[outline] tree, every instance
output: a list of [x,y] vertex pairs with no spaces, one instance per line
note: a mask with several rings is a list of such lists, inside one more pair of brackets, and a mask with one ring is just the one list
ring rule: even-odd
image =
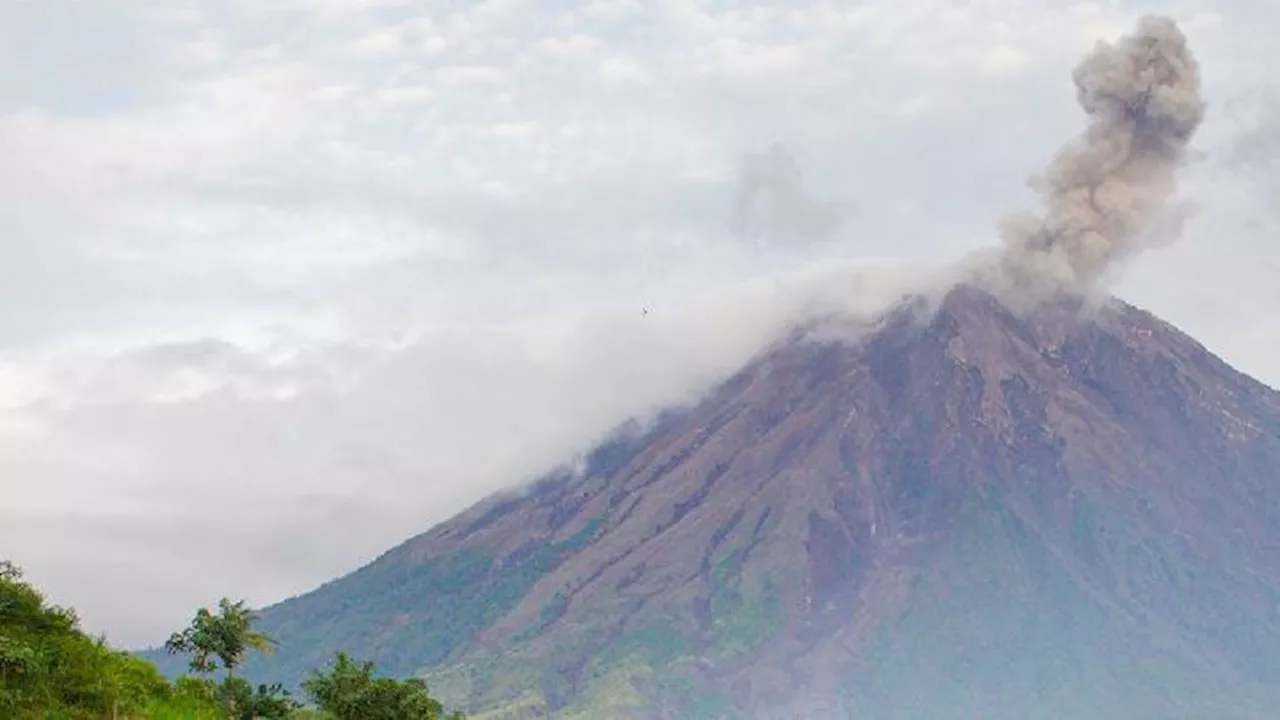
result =
[[93,691],[102,689],[102,675],[94,673],[103,653],[90,638],[79,632],[77,616],[71,610],[47,604],[43,595],[24,581],[22,571],[10,562],[4,560],[0,565],[0,715],[14,718],[26,713],[48,714],[66,706],[91,704],[102,708],[99,698],[88,697]]
[[245,600],[233,602],[225,597],[219,601],[219,611],[216,615],[206,608],[198,609],[190,625],[182,631],[173,634],[164,645],[169,654],[190,653],[189,668],[197,673],[211,673],[217,670],[219,662],[226,673],[222,685],[214,690],[215,695],[232,718],[285,717],[298,705],[289,699],[289,693],[278,685],[259,686],[256,693],[250,685],[235,676],[235,671],[243,662],[251,649],[266,653],[273,652],[274,641],[264,633],[252,629],[257,616],[248,608]]
[[273,651],[274,642],[268,635],[251,629],[257,617],[247,606],[247,602],[242,600],[232,603],[227,597],[219,600],[219,613],[215,615],[206,608],[200,608],[187,628],[172,635],[164,645],[169,654],[188,653],[192,655],[189,665],[193,672],[210,673],[218,669],[215,660],[220,661],[228,677],[234,676],[235,669],[243,662],[249,650],[254,649],[268,654]]
[[426,683],[418,677],[400,681],[390,678],[374,678],[375,666],[372,662],[356,663],[345,653],[339,652],[327,671],[313,671],[312,676],[301,684],[304,690],[318,707],[338,720],[462,720],[463,716],[459,711],[445,717],[441,703],[429,694]]
[[11,563],[0,560],[0,718],[67,718],[152,717],[172,699],[173,689],[152,664],[108,646],[104,638],[92,638],[81,630],[72,609],[50,605],[36,588],[24,582],[21,571]]

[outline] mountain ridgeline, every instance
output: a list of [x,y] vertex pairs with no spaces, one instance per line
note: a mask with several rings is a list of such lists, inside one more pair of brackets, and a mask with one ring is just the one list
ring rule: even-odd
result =
[[1235,371],[1175,328],[1118,300],[1090,310],[1064,301],[1019,317],[981,290],[962,285],[932,307],[905,306],[855,341],[799,335],[768,350],[693,407],[668,412],[596,449],[580,470],[552,475],[523,492],[490,498],[345,577],[263,610],[261,627],[282,643],[277,655],[251,661],[246,671],[257,680],[295,683],[339,649],[374,660],[389,673],[423,673],[437,695],[482,717],[791,718],[1262,718],[1280,704],[1280,394]]

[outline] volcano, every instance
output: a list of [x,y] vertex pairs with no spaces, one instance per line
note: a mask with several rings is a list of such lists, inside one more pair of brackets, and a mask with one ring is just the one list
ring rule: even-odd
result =
[[711,718],[1263,718],[1280,707],[1280,394],[1239,373],[1176,328],[1117,299],[1095,306],[1064,301],[1016,315],[983,290],[961,285],[936,303],[909,302],[852,340],[829,331],[800,333],[772,347],[696,404],[623,429],[573,469],[554,473],[520,493],[490,498],[346,576],[264,610],[262,626],[283,644],[277,655],[250,663],[252,677],[293,683],[341,649],[376,662],[389,673],[424,675],[437,694],[480,717]]

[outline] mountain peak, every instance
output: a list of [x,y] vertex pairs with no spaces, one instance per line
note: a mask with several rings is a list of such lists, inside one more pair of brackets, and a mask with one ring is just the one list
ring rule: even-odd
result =
[[1046,707],[1071,708],[1064,716],[1165,715],[1191,707],[1250,709],[1280,699],[1264,687],[1280,676],[1280,626],[1271,609],[1280,598],[1280,491],[1280,403],[1275,392],[1237,373],[1176,329],[1123,302],[1067,299],[1018,314],[981,289],[960,285],[933,303],[913,297],[855,339],[814,331],[771,348],[692,407],[670,411],[601,445],[575,469],[552,474],[522,493],[489,499],[336,583],[264,611],[264,625],[289,647],[260,675],[284,680],[343,645],[398,673],[429,670],[433,688],[476,709],[503,705],[514,718],[588,708],[594,716],[886,717],[898,712],[934,717],[1026,717]]

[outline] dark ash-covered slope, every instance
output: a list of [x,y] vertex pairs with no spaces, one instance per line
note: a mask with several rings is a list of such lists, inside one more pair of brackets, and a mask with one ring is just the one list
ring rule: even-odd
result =
[[860,342],[791,341],[763,355],[699,404],[598,449],[581,472],[552,477],[521,496],[495,498],[406,543],[356,573],[264,611],[264,626],[284,643],[278,657],[252,669],[259,677],[293,680],[340,648],[375,660],[394,673],[425,671],[436,689],[476,710],[504,708],[508,716],[659,717],[1073,718],[1142,717],[1271,717],[1280,695],[1280,395],[1235,371],[1176,329],[1122,302],[1085,315],[1063,304],[1019,319],[978,289],[958,288],[931,314],[900,311]]

